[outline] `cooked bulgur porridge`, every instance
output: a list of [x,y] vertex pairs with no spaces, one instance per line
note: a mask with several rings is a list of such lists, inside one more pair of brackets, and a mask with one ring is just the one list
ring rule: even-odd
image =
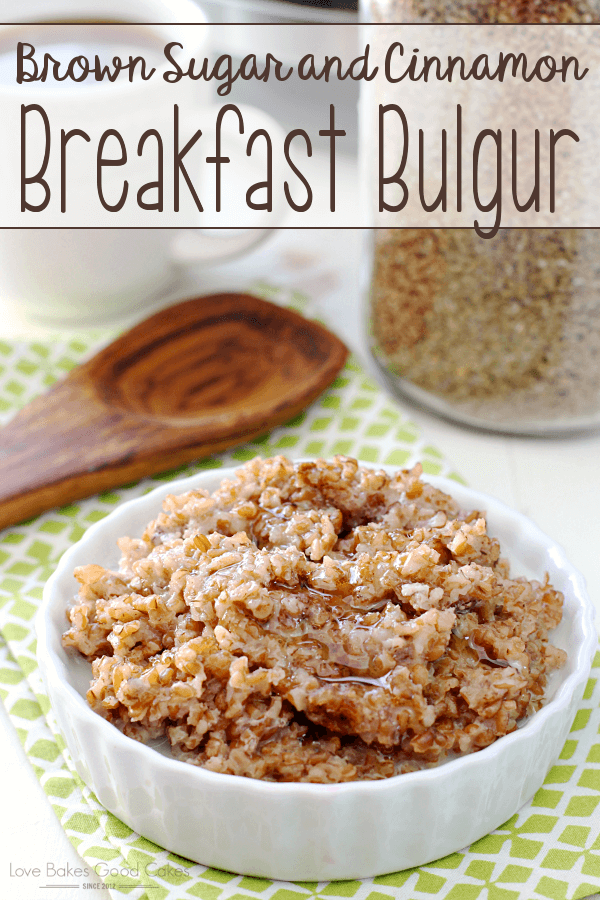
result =
[[482,512],[461,510],[453,498],[421,480],[420,466],[389,475],[340,456],[331,461],[293,462],[283,457],[251,460],[212,493],[199,489],[165,499],[164,509],[139,538],[121,538],[118,574],[93,563],[76,569],[80,593],[68,615],[71,625],[63,641],[92,660],[92,679],[87,698],[92,708],[134,739],[145,741],[168,737],[174,756],[212,771],[274,781],[337,782],[391,777],[484,748],[513,729],[542,705],[548,673],[564,664],[565,653],[548,643],[547,633],[560,622],[563,597],[548,584],[511,576],[497,541],[488,535]]

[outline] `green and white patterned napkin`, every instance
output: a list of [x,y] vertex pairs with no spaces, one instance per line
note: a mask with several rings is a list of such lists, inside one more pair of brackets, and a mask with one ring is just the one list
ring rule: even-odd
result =
[[[291,884],[224,873],[181,859],[144,839],[105,810],[77,775],[54,720],[37,668],[34,623],[44,584],[62,554],[86,529],[123,501],[146,492],[161,481],[242,462],[258,454],[300,456],[351,454],[364,461],[408,465],[420,460],[426,472],[460,479],[436,449],[426,444],[413,423],[406,419],[352,359],[330,388],[307,411],[273,432],[240,448],[157,477],[44,514],[34,521],[0,532],[0,694],[30,762],[64,830],[91,871],[117,870],[127,873],[111,878],[110,896],[146,900],[197,898],[204,900],[303,900],[307,898],[345,897],[360,900],[425,900],[434,896],[442,900],[515,900],[541,898],[576,900],[600,890],[600,679],[592,677],[561,758],[531,802],[500,828],[470,847],[427,866],[363,881]],[[30,343],[0,342],[0,413],[6,418],[65,373],[108,336],[95,331],[72,340]],[[303,297],[280,292],[274,299],[302,309]],[[274,289],[263,286],[263,292],[273,299]],[[600,671],[600,652],[594,664]]]

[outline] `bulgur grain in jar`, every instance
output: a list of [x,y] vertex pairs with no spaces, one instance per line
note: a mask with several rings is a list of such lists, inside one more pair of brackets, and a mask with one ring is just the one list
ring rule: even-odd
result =
[[[387,228],[375,228],[370,234],[369,327],[372,354],[392,389],[425,407],[466,424],[501,431],[530,434],[552,434],[600,426],[600,231],[574,228],[501,228],[493,239],[483,239],[471,228]],[[600,0],[369,0],[364,11],[371,22],[430,24],[532,24],[600,23]],[[382,95],[377,102],[389,102]]]

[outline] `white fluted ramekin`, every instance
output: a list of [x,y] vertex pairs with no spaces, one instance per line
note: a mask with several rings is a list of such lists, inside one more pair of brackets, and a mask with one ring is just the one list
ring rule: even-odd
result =
[[184,857],[224,870],[284,880],[326,880],[368,877],[423,864],[463,848],[509,819],[537,790],[562,749],[584,690],[597,640],[593,611],[582,576],[568,563],[563,550],[529,520],[497,500],[440,477],[426,479],[455,497],[464,509],[486,510],[490,534],[500,539],[503,552],[511,561],[512,573],[541,578],[547,570],[553,586],[565,594],[564,616],[550,640],[569,654],[566,666],[552,677],[546,704],[522,727],[483,750],[431,769],[383,780],[327,785],[293,783],[279,784],[211,772],[170,758],[167,745],[147,746],[128,738],[89,708],[84,697],[91,677],[89,662],[62,647],[61,636],[67,627],[65,614],[78,588],[72,574],[76,566],[94,562],[114,569],[118,562],[117,537],[141,535],[145,525],[159,513],[164,496],[198,487],[212,489],[235,470],[217,470],[167,484],[138,499],[126,502],[92,527],[64,556],[47,584],[38,623],[38,656],[54,712],[79,774],[107,809],[145,837]]

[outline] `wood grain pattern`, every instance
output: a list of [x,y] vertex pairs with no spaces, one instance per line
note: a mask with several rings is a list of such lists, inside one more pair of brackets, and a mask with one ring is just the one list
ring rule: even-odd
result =
[[51,508],[220,451],[264,433],[298,414],[323,391],[343,366],[348,352],[340,340],[320,325],[251,295],[226,293],[192,299],[159,312],[131,329],[19,412],[0,433],[0,528],[16,523]]

